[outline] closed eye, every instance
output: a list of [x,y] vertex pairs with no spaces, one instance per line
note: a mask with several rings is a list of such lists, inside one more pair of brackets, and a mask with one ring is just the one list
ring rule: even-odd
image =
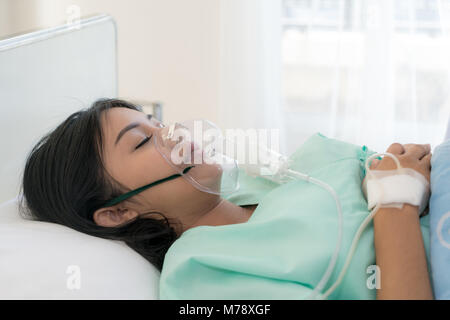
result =
[[141,142],[136,146],[135,150],[136,150],[146,143],[151,139],[152,135],[148,137],[147,137]]

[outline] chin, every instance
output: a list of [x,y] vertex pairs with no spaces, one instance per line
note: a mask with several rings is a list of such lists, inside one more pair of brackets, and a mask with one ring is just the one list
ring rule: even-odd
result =
[[193,172],[192,173],[195,178],[201,185],[213,190],[219,190],[220,188],[222,176],[222,166],[215,164],[203,164],[199,165],[196,165],[195,168],[191,169]]

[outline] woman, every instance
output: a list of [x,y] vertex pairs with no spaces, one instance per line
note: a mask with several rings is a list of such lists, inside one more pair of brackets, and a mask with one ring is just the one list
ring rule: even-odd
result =
[[[151,140],[155,133],[161,129],[161,124],[145,114],[136,106],[121,100],[99,100],[89,109],[75,113],[45,137],[34,147],[27,160],[23,178],[23,192],[26,203],[22,206],[23,211],[39,220],[62,224],[84,233],[109,239],[122,240],[162,271],[164,279],[168,279],[162,267],[170,264],[174,259],[164,260],[169,248],[188,230],[197,232],[210,226],[230,227],[250,225],[249,220],[258,208],[258,203],[241,204],[211,193],[203,192],[189,184],[184,178],[171,178],[176,172],[159,154]],[[377,298],[401,298],[426,299],[432,297],[417,207],[406,205],[401,209],[380,209],[374,220],[376,261],[382,272],[382,286],[377,292]],[[390,146],[387,151],[397,155],[402,165],[417,170],[429,179],[431,154],[429,148],[419,145],[402,145],[397,143]],[[159,182],[152,187],[116,203],[110,201],[151,182]],[[392,160],[387,157],[371,166],[384,171],[395,168]]]

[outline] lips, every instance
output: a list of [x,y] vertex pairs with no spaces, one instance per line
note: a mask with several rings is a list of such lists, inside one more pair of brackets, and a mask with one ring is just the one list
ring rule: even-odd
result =
[[203,151],[199,146],[199,145],[193,142],[191,142],[191,163],[194,164],[202,164],[204,160],[204,156]]

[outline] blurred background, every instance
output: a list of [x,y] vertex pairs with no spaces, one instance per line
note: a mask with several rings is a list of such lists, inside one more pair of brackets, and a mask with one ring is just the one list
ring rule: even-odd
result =
[[165,122],[198,118],[206,118],[219,124],[222,128],[261,129],[278,129],[280,133],[280,147],[282,152],[290,154],[315,132],[382,152],[392,143],[431,143],[433,148],[442,141],[450,114],[450,0],[122,0],[0,0],[0,39],[39,29],[75,22],[80,18],[106,12],[116,20],[118,34],[118,58],[119,96],[124,99],[161,102]]

